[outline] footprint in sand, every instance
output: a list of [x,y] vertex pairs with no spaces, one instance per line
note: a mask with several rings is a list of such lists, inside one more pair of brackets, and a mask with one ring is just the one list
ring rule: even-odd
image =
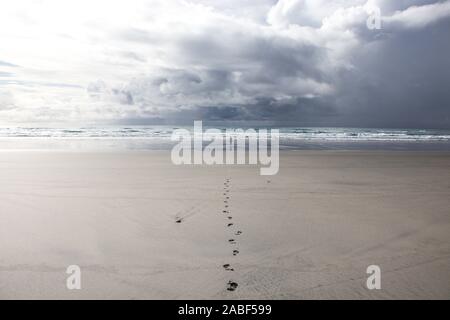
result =
[[227,285],[227,290],[230,291],[235,291],[237,289],[238,285],[236,282],[230,281],[229,281]]
[[242,231],[239,231],[235,232],[235,235],[241,235],[242,233]]
[[[225,197],[224,201],[225,205],[225,209],[221,212],[226,214],[230,213],[228,209],[227,208],[229,207],[228,203],[230,198],[229,194],[230,190],[229,191],[230,186],[229,185],[230,179],[227,179],[225,183],[224,184],[224,192],[223,194]],[[230,281],[227,284],[227,290],[230,291],[234,291],[237,289],[238,285],[236,282]],[[233,269],[230,264],[224,264],[223,267],[226,271],[234,271],[234,267]],[[239,254],[239,250],[236,249],[232,251],[233,256],[235,256]],[[230,239],[227,241],[231,244],[236,244],[236,243],[235,239]],[[243,232],[240,231],[236,231],[234,235],[239,235]],[[235,225],[231,222],[227,224],[227,228],[228,227]],[[234,218],[231,216],[227,216],[228,220],[232,220]]]
[[231,264],[224,264],[223,267],[226,271],[234,271],[234,269],[229,265]]
[[180,223],[184,220],[181,218],[177,218],[176,221],[176,223]]

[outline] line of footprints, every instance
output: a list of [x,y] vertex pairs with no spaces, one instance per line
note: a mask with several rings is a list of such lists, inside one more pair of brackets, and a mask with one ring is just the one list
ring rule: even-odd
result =
[[[230,179],[226,179],[224,183],[224,194],[223,192],[224,200],[224,209],[222,212],[227,218],[227,228],[234,230],[233,225],[234,227],[233,218],[230,212],[229,201],[230,203]],[[233,246],[233,250],[232,252],[233,256],[239,255],[239,250],[236,248],[237,240],[233,238],[228,239],[229,244]],[[234,291],[237,289],[238,285],[236,282],[230,280],[227,284],[227,291]],[[223,265],[223,268],[228,271],[234,272],[234,268],[228,263]],[[234,236],[238,236],[242,234],[242,231],[238,231],[234,232]]]

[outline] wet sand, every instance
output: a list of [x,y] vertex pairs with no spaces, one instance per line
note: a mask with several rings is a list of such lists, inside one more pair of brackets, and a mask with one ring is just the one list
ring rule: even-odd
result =
[[[0,152],[0,299],[253,299],[450,299],[450,153],[438,152],[281,151],[279,174],[271,177],[260,176],[256,166],[172,166],[169,152],[148,151],[136,152]],[[76,264],[82,269],[82,290],[66,289],[66,267]],[[370,264],[381,267],[381,290],[368,290],[366,269]]]

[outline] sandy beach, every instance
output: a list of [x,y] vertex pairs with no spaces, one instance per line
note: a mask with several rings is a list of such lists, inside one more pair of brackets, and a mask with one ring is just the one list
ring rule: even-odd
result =
[[[125,152],[40,152],[0,151],[0,299],[343,299],[450,299],[450,152],[281,151],[279,174],[271,177],[260,176],[256,166],[174,166],[170,160],[170,152],[159,151]],[[82,290],[66,289],[66,267],[76,264],[82,269]],[[381,267],[381,290],[368,290],[366,269],[370,264]],[[236,291],[226,290],[229,280],[237,284]]]

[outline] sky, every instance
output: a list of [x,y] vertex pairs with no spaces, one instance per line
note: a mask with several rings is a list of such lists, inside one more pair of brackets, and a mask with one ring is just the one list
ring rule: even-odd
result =
[[24,125],[117,124],[188,124],[198,119],[213,123],[264,123],[283,126],[331,126],[396,128],[450,128],[450,1],[410,0],[183,0],[17,0],[0,2],[0,126]]

